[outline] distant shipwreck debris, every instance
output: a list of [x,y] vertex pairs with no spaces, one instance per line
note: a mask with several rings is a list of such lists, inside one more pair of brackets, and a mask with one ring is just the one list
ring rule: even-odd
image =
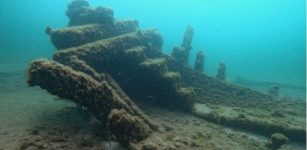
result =
[[[225,79],[226,66],[221,62],[216,79],[202,74],[204,66],[204,52],[198,52],[194,70],[188,66],[190,52],[192,48],[191,44],[194,33],[193,28],[188,25],[181,46],[173,48],[172,57],[162,53],[163,38],[157,30],[138,30],[138,20],[116,20],[113,16],[113,10],[108,8],[100,7],[94,9],[90,7],[88,2],[84,0],[74,0],[69,4],[66,14],[69,18],[69,26],[62,29],[47,28],[46,32],[50,37],[52,43],[58,50],[53,56],[53,60],[40,59],[33,61],[28,71],[29,77],[28,82],[29,86],[38,86],[59,97],[68,99],[90,110],[96,118],[105,123],[106,129],[123,145],[131,149],[141,149],[141,141],[156,133],[159,129],[159,125],[155,124],[135,103],[157,106],[189,113],[195,112],[195,102],[218,104],[237,105],[241,102],[245,103],[257,101],[268,101],[272,100],[270,96],[245,88],[219,81]],[[293,129],[293,133],[287,130],[287,132],[280,131],[287,135],[296,135],[298,131]],[[267,130],[260,125],[255,125],[255,129]],[[197,113],[197,117],[207,118]],[[241,123],[232,120],[231,124]],[[155,147],[159,150],[159,144]],[[210,118],[213,120],[218,118]]]
[[274,98],[278,98],[279,96],[279,86],[275,85],[271,86],[268,90],[268,94],[274,97]]
[[191,25],[188,25],[184,34],[183,40],[181,46],[179,47],[174,47],[173,51],[172,52],[172,56],[176,58],[179,62],[184,64],[188,64],[189,60],[190,52],[192,48],[191,43],[192,45],[192,41],[194,34],[194,30]]
[[195,61],[194,69],[200,71],[198,72],[203,72],[205,61],[205,56],[203,52],[201,51],[200,50],[197,54]]
[[226,77],[226,67],[225,63],[221,62],[220,61],[219,66],[217,72],[216,78],[224,81]]

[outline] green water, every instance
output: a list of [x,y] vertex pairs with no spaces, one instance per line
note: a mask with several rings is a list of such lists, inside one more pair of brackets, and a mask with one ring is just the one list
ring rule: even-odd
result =
[[[92,6],[104,5],[115,9],[115,17],[120,18],[133,18],[139,20],[141,28],[158,28],[161,32],[164,38],[164,51],[169,54],[173,47],[180,44],[186,24],[191,24],[195,30],[195,34],[190,64],[193,65],[195,55],[198,50],[203,50],[206,56],[205,72],[210,75],[214,76],[219,62],[222,61],[226,63],[227,67],[227,79],[234,80],[237,75],[253,80],[278,82],[305,86],[306,77],[306,59],[305,55],[306,43],[305,33],[306,17],[305,11],[306,7],[305,1],[277,0],[265,0],[260,2],[253,0],[242,1],[238,0],[232,1],[221,0],[213,1],[206,0],[178,1],[173,0],[163,1],[146,0],[146,1],[129,0],[125,1],[115,0],[107,0],[103,1],[95,0],[90,0]],[[45,27],[49,25],[54,28],[63,27],[67,24],[68,20],[64,15],[66,8],[67,1],[59,0],[33,0],[31,1],[23,0],[0,1],[0,29],[1,35],[0,40],[1,44],[0,59],[1,64],[22,63],[26,63],[34,58],[41,57],[49,57],[53,54],[54,49],[44,31]]]

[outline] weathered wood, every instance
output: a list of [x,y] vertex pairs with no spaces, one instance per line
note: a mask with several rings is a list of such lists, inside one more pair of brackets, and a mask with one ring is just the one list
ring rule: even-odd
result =
[[143,113],[127,96],[123,97],[123,95],[117,93],[122,89],[116,89],[115,83],[112,83],[113,86],[109,85],[111,79],[100,82],[94,79],[90,76],[82,72],[76,71],[68,67],[53,61],[43,60],[37,60],[32,63],[29,69],[29,77],[28,84],[31,86],[39,86],[43,89],[47,90],[50,94],[58,95],[59,97],[69,99],[91,111],[97,118],[106,123],[109,115],[112,109],[123,109],[132,116],[136,116],[143,120],[150,128],[150,130],[156,130],[156,127]]
[[60,29],[51,29],[49,26],[46,30],[46,33],[49,34],[51,41],[56,48],[59,49],[64,49],[96,41],[96,40],[103,39],[131,32],[135,32],[137,30],[138,26],[138,21],[134,20],[116,20],[113,25],[97,24],[90,24],[74,26],[64,28]]
[[[54,56],[54,60],[55,60],[69,66],[75,63],[70,60],[75,57],[89,66],[99,74],[100,73],[106,72],[112,76],[116,80],[126,93],[136,101],[143,102],[149,102],[161,106],[189,111],[193,110],[194,101],[190,99],[194,94],[193,90],[185,90],[185,94],[179,93],[181,92],[180,75],[168,71],[166,64],[167,64],[166,59],[160,57],[152,54],[161,46],[161,35],[153,30],[146,31],[142,31],[130,33],[115,37],[98,41],[77,47],[62,50],[57,52]],[[87,70],[95,79],[95,74]],[[149,58],[150,54],[154,58]],[[155,53],[161,53],[159,50]]]
[[200,72],[203,72],[205,61],[205,56],[203,52],[201,51],[200,50],[197,54],[195,61],[194,68],[194,69]]

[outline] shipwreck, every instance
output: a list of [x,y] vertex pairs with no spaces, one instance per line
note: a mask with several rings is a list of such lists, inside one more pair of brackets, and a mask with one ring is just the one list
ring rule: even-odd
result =
[[[255,118],[239,113],[232,116],[223,115],[213,111],[203,111],[203,106],[213,106],[255,108],[280,103],[273,96],[229,83],[225,81],[226,63],[220,63],[216,77],[210,77],[203,73],[205,55],[202,51],[198,53],[194,69],[188,65],[188,60],[192,46],[192,41],[194,33],[192,25],[187,27],[182,44],[174,48],[171,57],[162,52],[163,38],[157,29],[145,30],[139,29],[138,20],[115,20],[112,9],[103,7],[91,8],[86,0],[75,0],[69,4],[66,14],[69,18],[69,23],[67,27],[60,29],[47,28],[45,32],[50,36],[50,40],[57,49],[53,56],[52,60],[39,59],[32,62],[28,71],[28,85],[33,86],[38,86],[52,94],[72,101],[92,112],[95,118],[101,121],[113,137],[128,149],[147,149],[146,140],[163,133],[160,126],[152,121],[137,105],[150,105],[187,113],[218,124],[242,129],[269,136],[275,133],[280,133],[295,141],[305,141],[306,128],[285,124],[281,121],[268,121]],[[159,145],[155,145],[158,150]]]

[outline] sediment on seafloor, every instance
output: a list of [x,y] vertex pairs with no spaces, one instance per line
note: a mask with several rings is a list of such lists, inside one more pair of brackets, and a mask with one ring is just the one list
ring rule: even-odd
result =
[[229,117],[218,115],[214,113],[208,113],[208,114],[195,111],[196,112],[193,112],[194,116],[219,124],[231,127],[238,129],[242,129],[244,130],[253,132],[267,136],[269,136],[274,133],[281,133],[287,136],[290,140],[300,142],[305,142],[306,140],[306,132],[304,128],[287,126],[287,125],[278,124],[266,121],[248,118],[246,117]]

